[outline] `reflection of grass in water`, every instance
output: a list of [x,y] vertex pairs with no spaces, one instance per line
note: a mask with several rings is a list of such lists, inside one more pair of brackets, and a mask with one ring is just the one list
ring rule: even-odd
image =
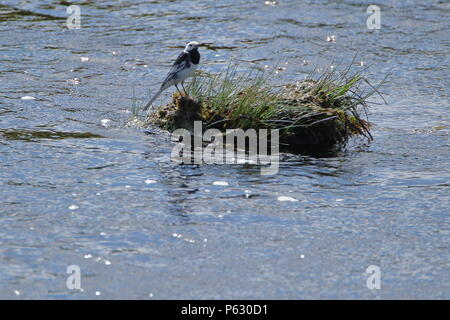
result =
[[65,139],[70,139],[99,138],[104,138],[100,135],[87,132],[62,132],[47,130],[38,131],[21,129],[7,129],[5,130],[0,130],[0,136],[7,140],[18,140],[27,141],[31,142],[46,139],[58,140]]
[[351,72],[353,63],[341,72],[336,68],[321,74],[311,73],[304,82],[277,87],[270,85],[268,75],[260,71],[253,71],[238,73],[236,66],[229,66],[225,72],[214,75],[196,74],[187,87],[188,94],[196,100],[181,98],[176,93],[171,104],[161,107],[150,117],[150,121],[169,131],[182,127],[191,129],[193,120],[202,120],[206,128],[216,128],[222,131],[227,129],[240,128],[244,130],[251,129],[280,129],[280,143],[293,148],[317,148],[326,149],[338,143],[345,143],[350,136],[356,134],[362,135],[370,141],[372,137],[369,131],[370,124],[367,120],[368,98],[378,91],[362,75],[363,69],[357,72]]
[[14,7],[6,4],[0,4],[0,9],[6,9],[4,13],[0,17],[0,22],[11,20],[15,21],[22,20],[22,17],[31,17],[34,21],[57,20],[67,20],[67,17],[61,17],[47,14],[21,8]]

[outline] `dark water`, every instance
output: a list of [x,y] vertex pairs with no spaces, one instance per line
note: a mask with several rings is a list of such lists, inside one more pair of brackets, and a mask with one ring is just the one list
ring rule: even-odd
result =
[[[260,1],[81,1],[81,29],[69,30],[66,26],[66,1],[0,1],[0,298],[259,298],[450,298],[449,265],[449,22],[450,5],[444,1],[386,1],[381,6],[381,30],[368,31],[366,8],[372,1],[279,1],[274,5]],[[290,157],[283,162],[278,175],[262,177],[258,168],[241,165],[182,166],[170,161],[171,144],[166,135],[145,133],[141,127],[126,126],[135,97],[144,101],[149,89],[154,90],[185,43],[191,39],[210,44],[201,49],[203,71],[214,72],[225,68],[231,59],[240,62],[243,67],[286,68],[273,76],[286,81],[304,78],[314,67],[325,68],[338,63],[349,63],[358,52],[356,69],[371,65],[366,74],[375,84],[392,72],[382,89],[388,104],[375,105],[370,112],[374,142],[367,148],[354,147],[331,158]],[[80,266],[82,292],[66,288],[68,265]],[[381,270],[381,290],[369,290],[366,285],[368,265],[378,265]],[[296,198],[297,202],[278,202],[280,195]],[[227,181],[229,186],[214,185],[214,181]],[[335,43],[325,40],[335,35]]]

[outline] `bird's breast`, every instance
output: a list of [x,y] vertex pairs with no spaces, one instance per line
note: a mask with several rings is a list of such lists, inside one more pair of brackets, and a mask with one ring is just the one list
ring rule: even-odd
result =
[[194,51],[190,52],[190,59],[192,63],[192,64],[196,65],[199,64],[200,60],[200,55],[198,51],[199,50],[192,50]]
[[183,69],[178,72],[175,77],[177,81],[185,81],[183,80],[189,77],[192,76],[197,68],[197,65],[193,64],[190,64],[190,66]]

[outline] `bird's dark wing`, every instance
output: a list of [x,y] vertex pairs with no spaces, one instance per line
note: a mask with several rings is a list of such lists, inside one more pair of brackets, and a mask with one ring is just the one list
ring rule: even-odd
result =
[[186,68],[190,66],[189,57],[189,53],[183,51],[177,58],[173,65],[171,71],[169,72],[173,72],[175,70],[173,69],[178,69],[178,66],[186,64]]
[[188,53],[183,51],[177,58],[173,65],[172,66],[168,74],[163,82],[162,87],[169,81],[171,81],[178,72],[185,68],[187,68],[190,66],[189,55]]

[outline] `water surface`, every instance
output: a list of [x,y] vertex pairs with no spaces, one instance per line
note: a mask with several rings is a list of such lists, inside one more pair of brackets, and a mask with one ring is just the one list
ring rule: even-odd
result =
[[[81,29],[69,30],[66,26],[66,2],[46,1],[0,1],[0,298],[126,298],[155,299],[178,298],[208,299],[395,298],[449,298],[449,71],[448,4],[442,1],[386,1],[381,7],[381,30],[371,31],[366,28],[368,1],[278,1],[274,4],[263,1],[121,1],[81,1]],[[147,134],[143,128],[126,126],[135,97],[143,101],[155,89],[186,42],[195,40],[209,44],[201,49],[203,71],[216,72],[225,68],[232,59],[245,68],[256,67],[272,71],[275,81],[303,80],[311,70],[349,62],[358,53],[356,69],[371,65],[366,74],[375,84],[392,72],[382,89],[388,104],[376,97],[370,115],[374,140],[368,147],[355,143],[349,149],[329,158],[295,157],[287,156],[276,176],[262,176],[258,167],[239,165],[180,165],[170,161],[171,143],[166,134]],[[67,266],[79,265],[82,273],[82,292],[66,289]],[[368,290],[366,268],[371,265],[380,266],[382,274],[381,290]],[[290,196],[298,202],[278,202],[280,196]],[[214,185],[214,181],[226,181],[229,185]],[[169,92],[158,101],[168,100]],[[336,41],[325,41],[332,35]]]

